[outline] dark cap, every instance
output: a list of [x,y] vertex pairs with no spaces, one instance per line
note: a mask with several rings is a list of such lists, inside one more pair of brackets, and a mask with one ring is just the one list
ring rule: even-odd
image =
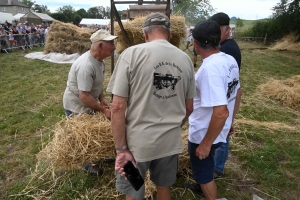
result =
[[222,12],[219,13],[217,13],[213,15],[210,19],[215,21],[217,22],[219,26],[227,25],[228,27],[230,19],[228,15]]
[[145,27],[153,25],[164,25],[169,28],[170,28],[170,22],[169,18],[165,15],[161,13],[157,12],[156,13],[152,13],[146,16],[145,23],[144,21],[143,27]]
[[206,21],[199,22],[195,27],[192,33],[194,39],[198,42],[206,44],[218,44],[220,40],[221,35],[221,31],[219,26],[215,21],[211,20],[204,20]]

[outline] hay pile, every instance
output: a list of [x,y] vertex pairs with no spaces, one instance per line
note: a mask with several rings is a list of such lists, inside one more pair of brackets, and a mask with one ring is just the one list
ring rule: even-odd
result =
[[92,34],[94,31],[90,29],[84,28],[80,28],[74,25],[68,23],[64,23],[57,20],[55,20],[51,25],[51,26],[48,33],[47,32],[46,44],[44,49],[44,53],[47,54],[51,52],[62,53],[70,54],[77,53],[81,54],[89,50],[91,45],[90,39],[89,39]]
[[267,97],[271,99],[279,101],[282,104],[286,106],[300,110],[300,75],[297,75],[285,80],[279,81],[281,80],[272,80],[267,83],[260,86],[260,88],[262,95]]
[[[138,17],[131,21],[123,23],[124,28],[132,45],[135,45],[140,44],[145,42],[142,30],[142,26],[144,22],[145,18],[146,17]],[[186,37],[186,33],[185,18],[181,16],[172,15],[170,18],[171,24],[172,37],[170,41],[174,46],[179,47],[180,45],[181,39]],[[123,52],[128,46],[125,38],[117,22],[115,22],[114,26],[115,30],[114,35],[118,36],[116,49],[119,54]]]
[[[42,166],[46,166],[50,174],[55,174],[55,171],[66,170],[81,169],[84,163],[97,161],[100,159],[104,159],[111,156],[115,156],[115,150],[113,138],[111,130],[111,122],[104,117],[100,112],[99,114],[91,115],[86,114],[78,115],[73,118],[64,118],[56,124],[53,138],[44,149],[37,154],[38,163]],[[184,152],[179,155],[179,174],[186,175],[191,174],[189,158],[187,147],[188,130],[182,131],[182,135],[184,142]],[[145,198],[152,199],[155,197],[153,195],[157,189],[154,184],[150,179],[149,172],[148,170],[145,180]],[[105,190],[109,190],[109,194],[117,194],[114,185],[109,187]],[[110,183],[115,181],[114,175],[111,179]],[[45,171],[41,172],[45,174]]]
[[290,33],[292,34],[287,35],[284,37],[279,41],[272,47],[269,49],[274,50],[283,50],[283,49],[295,51],[300,51],[300,42],[296,42],[299,40],[299,36],[295,33]]
[[187,129],[183,131],[181,135],[182,135],[183,142],[184,146],[184,151],[180,154],[179,155],[179,170],[178,172],[179,174],[189,176],[187,175],[191,174],[190,161],[190,159],[188,151],[188,129]]
[[84,114],[83,115],[79,115],[73,118],[66,118],[57,123],[54,132],[55,132],[53,140],[37,155],[38,160],[48,160],[51,166],[56,169],[77,169],[82,167],[85,162],[95,162],[100,159],[104,159],[115,155],[115,150],[110,121],[101,114],[92,115]]

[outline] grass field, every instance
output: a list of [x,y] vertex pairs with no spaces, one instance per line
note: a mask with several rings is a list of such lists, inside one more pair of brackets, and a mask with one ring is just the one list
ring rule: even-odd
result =
[[[0,54],[0,82],[1,86],[0,111],[0,159],[0,199],[118,199],[123,197],[114,196],[108,191],[113,191],[115,196],[114,183],[113,164],[104,164],[104,175],[99,177],[93,177],[86,174],[83,170],[71,171],[57,171],[53,174],[46,174],[47,165],[36,171],[36,155],[53,133],[53,126],[64,117],[62,105],[62,97],[65,87],[70,65],[55,64],[38,60],[31,60],[23,57],[31,51],[18,51],[8,54]],[[262,96],[259,89],[260,85],[266,83],[272,78],[282,80],[300,74],[300,52],[260,50],[249,50],[249,48],[262,47],[262,44],[238,41],[240,47],[248,50],[242,50],[241,84],[243,93],[240,111],[237,116],[236,124],[237,130],[231,140],[231,150],[229,159],[226,165],[225,176],[217,181],[219,198],[224,197],[231,200],[252,199],[252,195],[255,194],[265,199],[284,199],[295,200],[300,198],[300,128],[300,111],[283,106],[278,102]],[[187,191],[183,191],[181,184],[192,179],[189,175],[181,175],[172,189],[172,199],[200,199]],[[105,88],[109,79],[110,69],[110,59],[106,59],[107,76]],[[34,51],[42,51],[42,48],[35,48]],[[201,61],[198,55],[198,66]],[[105,95],[110,99],[110,94]]]

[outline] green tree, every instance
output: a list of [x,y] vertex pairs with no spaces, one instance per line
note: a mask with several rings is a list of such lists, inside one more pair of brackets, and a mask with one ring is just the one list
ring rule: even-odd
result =
[[21,0],[22,3],[30,7],[31,10],[32,7],[35,3],[35,1],[27,0]]
[[73,22],[76,26],[77,25],[81,22],[82,18],[80,15],[76,14],[75,13]]
[[93,18],[102,19],[104,18],[101,12],[100,11],[100,6],[95,6],[97,7],[92,7],[88,9],[87,13],[88,13],[89,18]]
[[244,25],[243,20],[239,18],[237,18],[236,23],[236,28],[239,29],[243,27]]
[[58,13],[62,13],[65,17],[64,23],[65,22],[73,22],[73,17],[75,12],[76,12],[74,8],[72,6],[68,5],[68,6],[59,7],[57,10]]
[[47,6],[45,5],[34,4],[31,9],[32,11],[40,13],[47,13],[47,14],[51,13]]
[[52,13],[49,15],[53,18],[62,22],[65,22],[66,20],[65,15],[62,13],[61,13],[55,12],[57,13]]
[[184,17],[185,15],[186,22],[189,24],[194,25],[203,20],[208,18],[213,12],[214,10],[212,6],[210,5],[210,1],[208,0],[172,0],[173,9],[173,13],[178,13],[183,15]]
[[78,10],[77,9],[76,13],[83,18],[88,18],[89,15],[88,14],[86,10],[82,8]]

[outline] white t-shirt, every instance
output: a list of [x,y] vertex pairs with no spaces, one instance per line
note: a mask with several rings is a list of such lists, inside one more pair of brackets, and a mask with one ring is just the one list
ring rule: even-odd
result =
[[226,105],[229,111],[229,115],[223,128],[221,132],[214,142],[214,144],[221,142],[226,143],[226,139],[230,129],[232,121],[233,114],[237,91],[240,87],[239,74],[239,69],[237,63],[233,57],[222,52],[211,55],[204,59],[202,64],[195,76],[196,84],[196,89],[197,95],[194,99],[194,109],[193,113],[189,116],[189,134],[188,138],[190,142],[198,144],[202,141],[206,134],[211,118],[213,111],[214,106]]
[[188,38],[188,42],[192,42],[193,40],[193,38],[192,33],[189,33]]
[[107,91],[111,92],[116,95],[128,98],[126,114],[126,133],[128,146],[136,161],[143,162],[177,154],[183,151],[183,146],[181,134],[181,125],[186,113],[185,99],[191,99],[196,95],[195,86],[194,71],[192,63],[188,55],[165,40],[156,40],[151,42],[145,43],[128,48],[121,54],[119,58],[107,89]]

